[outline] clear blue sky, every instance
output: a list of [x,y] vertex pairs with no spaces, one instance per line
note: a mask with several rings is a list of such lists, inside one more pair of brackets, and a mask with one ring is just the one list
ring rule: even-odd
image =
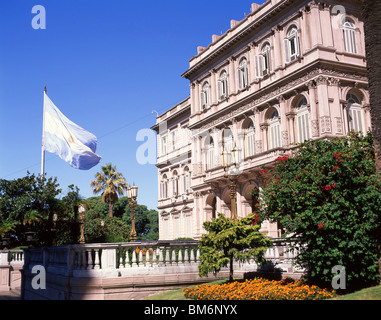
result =
[[[235,0],[228,1],[214,0],[140,1],[118,0],[0,0],[0,178],[10,180],[25,176],[27,171],[40,174],[43,97],[43,88],[46,83],[48,96],[69,119],[98,136],[98,153],[103,158],[98,165],[87,171],[77,170],[53,154],[46,152],[45,173],[57,178],[64,195],[69,184],[79,186],[81,197],[93,196],[89,184],[102,166],[111,161],[130,183],[135,182],[139,189],[138,203],[147,205],[149,209],[157,209],[157,169],[153,164],[139,165],[136,160],[136,150],[143,142],[136,142],[136,133],[143,128],[150,128],[155,122],[154,110],[161,113],[189,96],[189,82],[180,76],[189,67],[189,59],[196,54],[197,45],[206,46],[212,41],[212,34],[225,33],[230,27],[230,19],[240,20],[249,13],[252,2],[263,3],[263,0]],[[33,30],[31,23],[34,16],[31,11],[34,5],[43,5],[46,10],[46,30]]]

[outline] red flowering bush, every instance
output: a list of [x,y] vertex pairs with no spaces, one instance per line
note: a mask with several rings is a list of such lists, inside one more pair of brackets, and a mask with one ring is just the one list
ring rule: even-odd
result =
[[292,155],[278,158],[273,169],[263,174],[266,183],[262,196],[262,202],[258,207],[261,211],[261,219],[269,219],[277,222],[284,231],[284,236],[291,235],[298,239],[298,243],[305,245],[297,259],[298,264],[308,269],[308,279],[317,285],[330,287],[333,275],[330,269],[337,264],[346,267],[347,283],[348,289],[370,285],[378,281],[377,245],[379,241],[381,218],[381,180],[375,173],[373,142],[371,135],[364,136],[353,133],[348,137],[304,142]]

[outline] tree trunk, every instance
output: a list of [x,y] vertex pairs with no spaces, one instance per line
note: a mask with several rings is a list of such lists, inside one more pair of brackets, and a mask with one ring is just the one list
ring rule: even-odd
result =
[[113,215],[113,206],[114,204],[110,202],[109,205],[109,217],[111,217],[112,219]]
[[229,277],[229,281],[233,281],[233,271],[234,273],[233,268],[233,260],[234,256],[232,255],[230,258],[230,264]]
[[[370,111],[372,126],[372,132],[374,139],[376,172],[379,173],[381,169],[381,89],[381,62],[379,56],[381,52],[381,1],[379,0],[362,0],[363,9],[364,29],[365,37],[366,55],[368,75],[370,102]],[[379,268],[380,280],[381,278],[381,243],[379,243]]]

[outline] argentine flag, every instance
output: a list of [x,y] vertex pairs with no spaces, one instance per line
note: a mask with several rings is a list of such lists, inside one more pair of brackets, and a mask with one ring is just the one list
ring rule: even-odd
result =
[[74,168],[82,170],[87,170],[98,164],[101,159],[101,157],[96,154],[97,140],[96,136],[77,125],[67,118],[54,104],[44,91],[44,120],[43,149],[49,152],[56,154],[62,159],[70,164]]

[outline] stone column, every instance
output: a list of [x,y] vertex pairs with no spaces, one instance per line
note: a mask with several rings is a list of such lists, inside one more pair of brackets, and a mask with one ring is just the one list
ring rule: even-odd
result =
[[260,112],[257,107],[254,111],[254,118],[255,136],[255,143],[256,153],[260,153],[263,151],[262,132],[260,124]]
[[268,138],[267,140],[268,134],[268,128],[269,124],[264,122],[265,123],[261,123],[260,126],[262,138],[262,151],[267,151],[268,149]]
[[229,59],[229,73],[228,78],[229,76],[228,85],[229,87],[228,91],[229,95],[230,93],[234,93],[235,94],[237,89],[236,86],[236,72],[237,74],[235,63],[235,58],[231,57]]
[[330,81],[331,90],[333,94],[333,104],[334,106],[331,111],[331,116],[333,120],[333,124],[332,125],[333,129],[333,133],[340,135],[344,134],[343,121],[343,114],[340,101],[340,80],[335,78],[331,78]]
[[322,37],[320,17],[320,10],[319,8],[320,4],[313,0],[310,4],[310,11],[311,9],[310,18],[310,25],[313,26],[313,30],[311,30],[311,47],[313,48],[314,46],[323,44]]
[[301,17],[301,21],[302,25],[301,30],[302,38],[304,47],[304,51],[309,50],[311,47],[310,40],[311,38],[309,20],[309,12],[307,12],[306,7],[305,7],[301,9],[302,16]]
[[273,54],[274,60],[274,71],[276,71],[282,68],[284,60],[286,60],[282,58],[283,56],[283,42],[281,38],[281,33],[282,29],[283,28],[279,27],[273,29],[274,35],[273,50],[274,56]]
[[314,82],[315,81],[311,81],[307,84],[309,91],[309,97],[310,111],[311,129],[311,133],[313,138],[319,137],[320,136],[319,125],[319,114],[316,102],[317,101],[316,96],[316,86]]
[[286,106],[286,102],[285,98],[281,95],[277,99],[279,103],[280,115],[279,113],[280,119],[281,137],[281,141],[282,147],[287,147],[289,144],[290,139],[289,138],[289,134],[288,130],[286,112],[287,114]]
[[316,80],[317,86],[318,104],[320,116],[320,130],[321,134],[331,134],[332,132],[331,116],[330,115],[328,95],[328,80],[327,78],[323,76],[319,76]]
[[294,121],[296,113],[292,111],[289,112],[287,112],[286,115],[288,123],[288,127],[290,140],[289,143],[291,144],[296,142],[297,141],[295,133],[295,126]]

